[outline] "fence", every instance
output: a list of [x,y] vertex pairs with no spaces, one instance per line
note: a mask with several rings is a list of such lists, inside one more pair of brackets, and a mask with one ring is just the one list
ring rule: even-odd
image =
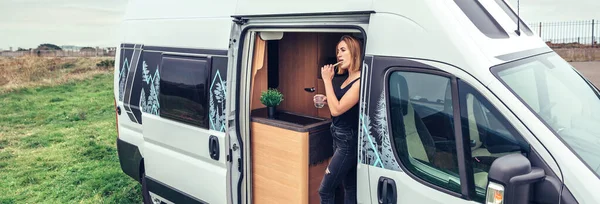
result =
[[0,57],[12,57],[29,56],[52,57],[93,57],[110,56],[114,56],[116,52],[112,51],[99,50],[97,51],[69,51],[47,50],[40,50],[39,52],[35,50],[27,51],[0,52]]
[[597,20],[586,20],[582,21],[549,22],[542,22],[530,23],[529,27],[548,44],[551,48],[575,48],[594,47],[598,47],[598,42],[600,39],[600,22]]

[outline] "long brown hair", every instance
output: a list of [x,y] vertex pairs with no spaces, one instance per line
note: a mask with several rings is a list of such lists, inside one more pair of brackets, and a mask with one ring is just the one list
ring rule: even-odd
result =
[[[338,46],[341,41],[346,43],[350,52],[352,59],[350,63],[350,65],[348,69],[354,71],[360,71],[361,69],[361,62],[360,60],[362,55],[361,54],[361,44],[358,39],[348,35],[343,35],[338,42]],[[338,67],[338,74],[344,74],[346,70],[342,69],[339,69]],[[336,44],[336,56],[338,52],[337,46]]]

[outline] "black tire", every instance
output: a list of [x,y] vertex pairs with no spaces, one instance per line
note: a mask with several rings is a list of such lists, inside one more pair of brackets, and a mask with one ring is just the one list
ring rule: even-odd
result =
[[140,182],[142,189],[141,188],[143,203],[146,204],[153,204],[153,203],[149,194],[148,188],[147,187],[147,183],[145,177],[145,172],[142,172],[141,179],[140,177]]

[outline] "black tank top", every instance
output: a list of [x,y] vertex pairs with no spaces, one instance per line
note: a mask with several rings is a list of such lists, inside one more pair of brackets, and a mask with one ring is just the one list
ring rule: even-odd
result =
[[[334,126],[341,128],[351,128],[355,130],[357,130],[358,126],[359,113],[359,103],[356,103],[352,108],[340,115],[336,117],[332,116],[332,122]],[[334,92],[338,100],[342,100],[341,99],[352,86],[360,77],[353,81],[343,88],[341,88],[341,84],[344,82],[342,80],[340,84],[335,84],[334,87]]]

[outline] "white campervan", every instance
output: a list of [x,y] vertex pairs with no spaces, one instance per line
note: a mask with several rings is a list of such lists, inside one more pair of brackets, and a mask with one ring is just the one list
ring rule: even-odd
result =
[[[362,69],[358,127],[357,203],[600,203],[600,100],[598,90],[552,50],[520,20],[513,9],[503,0],[306,0],[302,1],[262,0],[179,0],[173,1],[131,0],[122,23],[114,82],[114,94],[118,135],[117,144],[121,167],[124,172],[141,183],[145,203],[319,203],[318,188],[333,152],[330,132],[331,116],[327,108],[316,108],[312,99],[315,94],[324,93],[319,67],[335,61],[335,46],[341,35],[352,35],[362,42]],[[261,92],[276,88],[283,94],[284,102],[273,108],[264,106],[260,100]],[[335,80],[344,80],[346,76],[340,74]]]

